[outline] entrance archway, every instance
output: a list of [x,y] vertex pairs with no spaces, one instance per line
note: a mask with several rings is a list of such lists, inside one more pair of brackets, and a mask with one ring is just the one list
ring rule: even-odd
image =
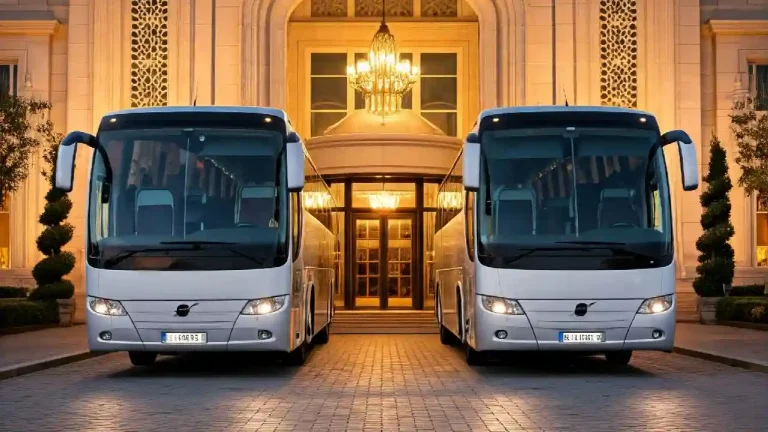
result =
[[[247,105],[259,105],[285,108],[287,101],[286,67],[287,63],[287,32],[289,16],[301,0],[244,0],[242,12],[242,104]],[[525,8],[522,0],[467,0],[478,16],[480,28],[479,46],[480,52],[480,109],[504,105],[523,105],[525,100],[524,90],[525,72],[523,61],[524,55]]]

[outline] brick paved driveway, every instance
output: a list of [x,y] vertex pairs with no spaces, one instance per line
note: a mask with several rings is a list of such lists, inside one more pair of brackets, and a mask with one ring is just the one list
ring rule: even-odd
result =
[[641,430],[768,430],[768,374],[747,371],[678,355],[637,352],[629,369],[613,369],[600,357],[562,361],[534,358],[509,364],[472,368],[465,365],[459,349],[442,346],[435,335],[333,335],[330,344],[316,348],[304,368],[291,368],[242,357],[164,358],[150,369],[131,368],[125,354],[115,354],[0,382],[0,431],[89,430],[316,430],[586,430],[590,431]]

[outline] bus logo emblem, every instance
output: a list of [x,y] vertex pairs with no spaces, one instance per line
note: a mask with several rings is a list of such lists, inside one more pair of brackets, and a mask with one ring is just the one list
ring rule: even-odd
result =
[[190,305],[183,304],[179,305],[176,309],[175,315],[178,316],[182,317],[186,317],[189,313],[192,307],[193,307],[199,304],[195,303],[190,306]]
[[577,304],[574,313],[577,316],[585,316],[588,311],[589,307],[597,303],[596,301],[589,304],[583,303],[581,303]]

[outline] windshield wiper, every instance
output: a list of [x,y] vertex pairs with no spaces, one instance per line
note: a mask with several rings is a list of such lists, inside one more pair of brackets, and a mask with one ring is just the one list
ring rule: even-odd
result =
[[[103,263],[104,268],[109,268],[114,266],[126,259],[133,256],[138,253],[155,252],[180,252],[194,250],[202,250],[202,245],[232,245],[237,243],[231,242],[207,241],[164,241],[159,244],[176,245],[192,245],[194,248],[148,248],[125,251],[107,259]],[[254,257],[231,248],[221,248],[229,252],[247,259],[257,265],[263,265],[266,259]]]
[[234,242],[212,241],[195,240],[181,240],[177,241],[161,241],[160,244],[177,245],[190,245],[194,246],[209,245],[230,245],[237,244]]
[[155,252],[183,251],[188,249],[170,248],[143,248],[145,249],[128,250],[115,255],[103,261],[104,268],[108,268],[113,266],[130,257],[138,253]]
[[606,249],[614,253],[614,255],[627,256],[635,258],[647,260],[654,264],[657,259],[657,257],[652,256],[623,247],[627,243],[619,242],[589,241],[558,241],[557,244],[571,244],[583,246],[582,250],[599,249]]
[[[196,241],[192,240],[188,241],[181,240],[179,241],[166,241],[160,242],[160,244],[183,245],[189,245],[193,246],[193,249],[201,250],[203,245],[235,245],[235,242],[217,241]],[[247,259],[257,265],[263,265],[266,260],[265,258],[258,258],[241,252],[233,248],[226,247],[222,248],[219,248]]]
[[585,245],[608,246],[612,245],[617,246],[622,246],[627,244],[623,242],[596,241],[584,241],[558,241],[554,243],[558,244],[562,244]]

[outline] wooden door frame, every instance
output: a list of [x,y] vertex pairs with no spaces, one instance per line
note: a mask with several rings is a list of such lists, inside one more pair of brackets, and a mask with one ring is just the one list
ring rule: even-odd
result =
[[356,273],[357,266],[356,235],[357,231],[356,226],[358,220],[378,220],[380,225],[379,238],[380,247],[379,260],[379,309],[388,309],[389,298],[388,291],[388,219],[411,219],[411,302],[414,309],[418,306],[418,296],[416,286],[418,282],[416,271],[418,265],[416,261],[417,243],[417,225],[418,219],[416,209],[406,211],[402,210],[389,212],[374,212],[364,209],[351,212],[351,242],[349,246],[351,261],[350,269],[351,273],[349,278],[351,282],[349,288],[352,293],[351,298],[353,307],[356,307],[356,290],[357,286]]

